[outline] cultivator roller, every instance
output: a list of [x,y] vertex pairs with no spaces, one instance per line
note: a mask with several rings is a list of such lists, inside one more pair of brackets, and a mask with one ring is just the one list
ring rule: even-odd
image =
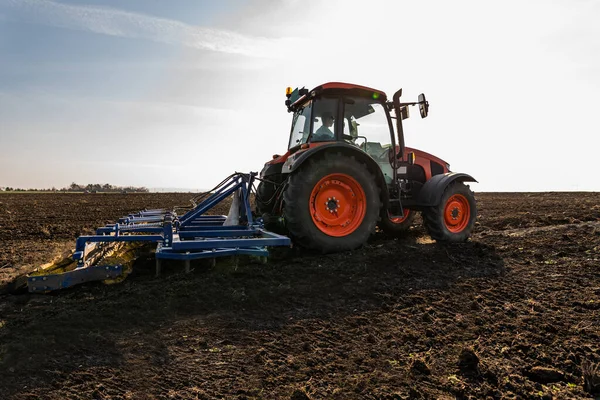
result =
[[[161,259],[183,260],[188,272],[191,260],[205,258],[214,258],[223,256],[246,255],[268,257],[268,246],[289,246],[291,242],[288,237],[265,230],[261,220],[254,220],[251,212],[250,195],[256,173],[235,173],[226,179],[211,191],[193,199],[193,205],[182,216],[177,215],[182,207],[171,210],[163,209],[144,210],[119,219],[117,223],[98,228],[95,235],[78,237],[72,258],[75,264],[74,268],[64,267],[58,270],[67,270],[59,273],[46,273],[42,270],[28,277],[28,287],[30,292],[45,292],[68,287],[84,282],[119,278],[125,273],[122,265],[102,265],[102,262],[128,244],[143,242],[157,244],[155,255],[157,275],[160,273]],[[228,216],[220,215],[206,215],[214,206],[233,196],[233,200]]]

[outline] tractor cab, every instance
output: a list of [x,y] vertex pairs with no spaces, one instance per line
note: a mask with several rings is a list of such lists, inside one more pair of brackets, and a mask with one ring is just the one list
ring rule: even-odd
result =
[[396,153],[396,143],[390,110],[390,103],[386,102],[386,95],[378,90],[357,86],[350,89],[344,87],[345,84],[328,83],[309,93],[302,89],[288,90],[289,98],[288,110],[293,112],[292,124],[288,148],[291,152],[333,142],[342,142],[353,146],[369,155],[379,166],[387,184],[391,184],[393,179],[393,157]]

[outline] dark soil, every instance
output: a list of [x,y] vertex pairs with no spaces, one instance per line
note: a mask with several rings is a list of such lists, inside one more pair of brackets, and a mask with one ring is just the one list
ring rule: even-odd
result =
[[[327,256],[305,253],[297,249],[274,249],[267,265],[254,264],[251,259],[221,260],[213,267],[198,261],[189,275],[177,261],[165,265],[163,277],[154,278],[152,253],[141,255],[128,279],[116,285],[87,284],[47,295],[16,294],[0,296],[0,397],[15,399],[58,399],[283,398],[287,399],[438,398],[596,398],[600,393],[600,193],[484,193],[478,195],[479,219],[471,242],[448,246],[431,241],[420,225],[415,225],[403,239],[390,239],[379,233],[360,250]],[[51,243],[73,246],[75,237],[137,209],[184,204],[189,195],[100,195],[4,194],[0,196],[0,266],[7,279],[55,256]]]

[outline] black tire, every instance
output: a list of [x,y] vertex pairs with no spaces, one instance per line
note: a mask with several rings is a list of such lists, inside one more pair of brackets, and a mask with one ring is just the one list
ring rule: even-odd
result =
[[273,198],[276,190],[276,188],[274,184],[267,182],[262,181],[257,185],[255,201],[256,205],[256,211],[257,215],[261,216],[264,214],[271,214],[275,205],[275,199]]
[[[453,182],[445,190],[443,194],[439,205],[434,207],[429,207],[422,212],[423,220],[426,228],[431,237],[437,241],[450,242],[465,242],[470,236],[476,220],[477,214],[476,200],[472,191],[466,185],[461,182]],[[445,213],[449,213],[448,223]],[[468,215],[464,214],[468,211]]]
[[[309,160],[290,176],[287,187],[284,193],[284,218],[287,230],[294,242],[302,247],[327,253],[345,251],[357,248],[364,244],[375,230],[381,206],[379,190],[375,177],[371,174],[365,165],[359,162],[355,158],[337,153],[330,153],[321,158]],[[331,176],[332,187],[337,187],[334,173],[345,178],[349,177],[362,193],[355,198],[363,198],[359,206],[353,207],[349,204],[354,201],[354,191],[348,191],[348,202],[345,198],[337,206],[333,203],[332,208],[342,211],[340,215],[352,215],[347,219],[352,222],[337,225],[346,218],[339,217],[339,222],[333,222],[331,226],[322,223],[318,226],[313,217],[311,209],[316,210],[314,215],[326,215],[329,206],[318,208],[323,200],[317,201],[322,195],[326,196],[329,183],[320,185],[321,190],[315,186],[324,180]],[[341,236],[333,236],[324,232],[331,229],[340,229],[334,233]],[[355,212],[362,215],[362,220],[353,213],[345,210],[363,210]],[[313,189],[317,191],[311,204]],[[346,234],[344,230],[354,229]],[[338,216],[335,212],[333,219]]]
[[390,218],[388,211],[384,209],[382,209],[378,226],[388,235],[397,237],[401,236],[407,232],[412,225],[416,216],[416,211],[404,209],[404,213],[407,214],[405,219],[401,222],[393,222]]

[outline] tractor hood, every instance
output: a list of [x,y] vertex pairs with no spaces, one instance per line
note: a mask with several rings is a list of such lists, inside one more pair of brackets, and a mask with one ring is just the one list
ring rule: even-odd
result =
[[424,158],[435,162],[441,165],[446,167],[449,171],[450,167],[450,164],[440,158],[433,155],[424,151],[413,148],[407,147],[405,147],[405,155],[404,159],[406,159],[408,153],[413,152],[417,158]]

